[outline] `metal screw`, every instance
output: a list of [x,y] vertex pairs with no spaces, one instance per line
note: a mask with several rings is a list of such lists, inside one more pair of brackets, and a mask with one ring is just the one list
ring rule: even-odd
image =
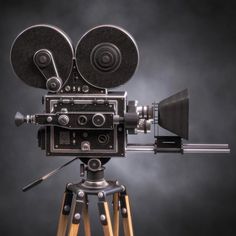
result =
[[99,198],[103,198],[104,194],[103,192],[99,192],[98,195]]
[[83,196],[84,198],[84,192],[83,191],[79,191],[78,194],[78,196],[82,198]]
[[105,221],[106,219],[106,217],[103,213],[101,216],[100,214],[100,219],[101,221]]
[[127,213],[127,209],[126,208],[122,208],[122,213],[125,214]]
[[65,88],[65,91],[68,92],[72,89],[71,88],[68,84]]
[[74,216],[75,219],[78,220],[79,220],[81,216],[80,215],[79,213],[76,213]]
[[60,115],[58,118],[58,123],[61,125],[67,125],[68,124],[70,120],[68,116],[66,115]]
[[57,86],[55,82],[53,82],[50,84],[51,88],[56,88],[56,86]]
[[65,205],[64,207],[64,211],[69,212],[70,210],[70,206],[69,205]]

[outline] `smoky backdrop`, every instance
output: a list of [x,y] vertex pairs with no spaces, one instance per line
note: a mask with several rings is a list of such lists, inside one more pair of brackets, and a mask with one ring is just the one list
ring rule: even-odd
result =
[[[172,154],[159,155],[135,153],[128,153],[125,159],[113,158],[106,166],[106,179],[118,179],[121,183],[126,185],[131,199],[135,236],[173,236],[210,236],[231,236],[236,235],[236,162],[235,158],[236,142],[236,35],[236,1],[200,0],[148,0],[144,1],[108,0],[93,1],[79,0],[44,0],[40,1],[20,0],[1,1],[0,42],[0,65],[1,69],[0,100],[1,107],[0,146],[0,181],[1,185],[0,196],[0,235],[38,236],[47,235],[55,235],[62,195],[66,183],[79,181],[79,162],[75,163],[44,183],[26,193],[21,193],[21,187],[67,161],[68,157],[46,158],[44,153],[38,148],[36,136],[38,127],[30,126],[14,127],[14,115],[16,111],[28,114],[42,111],[41,97],[46,91],[29,87],[15,76],[10,65],[9,56],[11,45],[17,34],[27,27],[36,24],[43,23],[55,25],[64,30],[71,38],[75,46],[79,39],[88,29],[101,24],[114,24],[122,27],[132,34],[138,45],[140,53],[139,69],[130,81],[115,90],[126,90],[130,100],[136,99],[143,105],[158,101],[188,87],[190,95],[190,142],[203,143],[230,143],[231,155],[198,154],[178,155]],[[98,222],[95,201],[91,200],[91,215],[93,223],[92,235],[103,235]],[[135,137],[130,137],[130,141],[149,142],[153,141],[153,135],[139,135]]]

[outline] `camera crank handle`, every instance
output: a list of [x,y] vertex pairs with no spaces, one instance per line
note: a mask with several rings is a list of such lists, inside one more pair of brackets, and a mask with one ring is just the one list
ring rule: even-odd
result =
[[24,192],[25,192],[38,185],[50,177],[54,175],[63,168],[70,164],[79,158],[77,157],[73,159],[59,167],[49,173],[38,179],[23,187],[22,190]]

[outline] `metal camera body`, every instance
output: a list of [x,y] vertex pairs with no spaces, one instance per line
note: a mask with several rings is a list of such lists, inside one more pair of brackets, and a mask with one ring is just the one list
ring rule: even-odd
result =
[[[127,151],[150,151],[156,153],[162,152],[195,153],[229,153],[228,144],[183,144],[183,139],[188,139],[189,133],[189,100],[187,88],[157,103],[153,103],[149,106],[137,106],[137,101],[127,101],[127,92],[118,92],[109,90],[125,83],[132,77],[138,64],[139,56],[137,45],[131,35],[126,31],[116,26],[110,25],[101,25],[90,30],[83,35],[74,48],[70,39],[63,31],[54,26],[46,25],[36,25],[28,28],[18,35],[13,44],[11,51],[11,62],[16,75],[24,82],[30,86],[47,90],[48,94],[43,97],[43,103],[45,107],[45,113],[25,116],[18,112],[15,117],[16,126],[26,123],[34,123],[42,126],[38,133],[39,146],[46,151],[47,156],[77,156],[87,163],[88,159],[103,158],[103,163],[111,157],[124,157]],[[151,124],[154,124],[154,143],[148,144],[129,144],[127,140],[128,134],[146,133],[151,130]],[[172,132],[175,136],[160,136],[158,130],[159,126]]]
[[[62,89],[60,93],[46,95],[43,99],[43,102],[45,106],[45,114],[41,115],[35,115],[34,122],[48,124],[47,126],[40,129],[38,133],[39,146],[46,150],[46,154],[54,156],[60,155],[67,156],[94,157],[111,157],[116,156],[121,157],[125,155],[126,139],[126,128],[124,122],[124,117],[127,111],[127,96],[126,92],[109,92],[105,90],[98,89],[96,93],[91,93],[92,86],[86,84],[81,87],[72,82],[82,78],[79,75],[76,68],[75,68],[66,86]],[[85,92],[81,93],[72,93],[68,90],[76,91],[83,90],[86,88]]]
[[153,110],[146,107],[137,107],[137,101],[127,101],[127,92],[108,91],[108,88],[114,88],[126,82],[131,78],[137,67],[139,56],[137,45],[132,37],[124,30],[115,26],[107,25],[99,26],[88,31],[79,41],[74,49],[69,38],[64,32],[53,26],[47,25],[37,25],[26,29],[18,36],[13,44],[11,52],[11,59],[14,70],[18,77],[31,86],[48,90],[48,94],[43,97],[44,113],[24,116],[17,112],[15,120],[19,126],[24,122],[42,125],[38,133],[39,146],[46,151],[46,156],[74,156],[96,158],[124,157],[127,145],[127,134],[135,134],[139,132],[149,132],[152,118]]

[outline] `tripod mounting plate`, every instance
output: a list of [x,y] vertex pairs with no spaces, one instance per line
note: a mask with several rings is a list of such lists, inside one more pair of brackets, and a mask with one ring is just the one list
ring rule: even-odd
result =
[[103,193],[104,195],[104,197],[108,195],[115,194],[113,193],[121,192],[125,191],[125,187],[121,185],[119,185],[117,181],[106,181],[107,185],[104,187],[98,188],[90,187],[90,188],[84,185],[84,181],[81,182],[77,184],[68,184],[67,187],[68,190],[73,192],[73,193],[77,194],[81,191],[89,195],[98,195],[99,193]]

